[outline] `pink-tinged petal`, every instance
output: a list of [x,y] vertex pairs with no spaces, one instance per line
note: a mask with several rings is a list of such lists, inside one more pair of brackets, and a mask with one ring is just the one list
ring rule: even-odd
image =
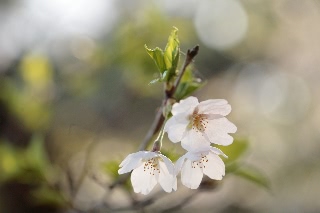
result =
[[139,152],[130,154],[123,160],[119,166],[122,167],[118,171],[119,174],[123,174],[129,172],[134,169],[138,167],[141,163],[141,160],[144,156],[142,152],[144,151]]
[[135,193],[141,193],[145,195],[149,194],[150,192],[154,187],[157,184],[156,175],[153,175],[153,173],[150,174],[150,171],[144,171],[144,164],[140,164],[142,165],[135,169],[134,169],[131,175],[131,182]]
[[171,141],[175,143],[181,141],[182,138],[185,132],[189,121],[178,115],[170,118],[166,123],[164,129],[164,131],[168,133],[168,137]]
[[191,189],[197,189],[199,186],[201,182],[203,175],[202,169],[197,166],[194,168],[192,168],[192,164],[190,160],[186,160],[182,168],[181,173],[181,180],[182,184]]
[[186,132],[185,136],[182,138],[181,142],[181,146],[188,151],[193,152],[197,152],[201,150],[202,150],[209,145],[210,145],[210,143],[203,134],[203,133],[195,131],[197,130],[190,129],[190,130]]
[[225,167],[224,163],[220,158],[219,156],[213,153],[210,153],[206,156],[208,161],[206,162],[204,162],[205,167],[203,169],[203,173],[212,179],[219,180],[221,180],[225,174]]
[[221,118],[219,119],[209,120],[209,122],[207,125],[206,134],[211,143],[222,145],[227,146],[225,145],[230,145],[233,141],[233,137],[227,134],[230,133],[235,133],[237,129],[237,127],[227,119],[225,118]]
[[210,150],[212,152],[217,155],[221,155],[225,157],[226,158],[228,158],[228,156],[224,154],[221,150],[215,147],[211,147]]
[[199,109],[199,114],[217,114],[225,116],[229,114],[231,111],[231,107],[226,100],[222,99],[211,99],[199,103],[198,107]]
[[171,111],[173,115],[175,115],[181,113],[188,114],[192,114],[192,113],[194,109],[199,103],[197,98],[192,96],[191,96],[187,98],[183,100],[182,99],[179,103],[175,103],[173,106]]
[[172,173],[174,172],[174,168],[172,163],[168,165],[167,166],[168,162],[159,160],[160,174],[159,172],[158,181],[159,183],[166,192],[171,192],[173,188],[175,188],[174,184],[176,184],[176,180],[175,182],[176,176]]

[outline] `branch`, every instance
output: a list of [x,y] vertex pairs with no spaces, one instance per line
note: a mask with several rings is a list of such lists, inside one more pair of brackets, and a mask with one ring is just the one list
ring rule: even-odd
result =
[[[199,49],[198,45],[191,49],[188,49],[185,61],[183,66],[175,82],[173,87],[169,90],[165,90],[165,97],[160,108],[159,109],[151,126],[144,139],[141,143],[138,149],[138,151],[140,151],[145,150],[148,146],[151,140],[161,128],[165,120],[164,116],[163,115],[163,108],[166,107],[167,103],[169,99],[173,99],[174,94],[176,90],[179,85],[182,78],[189,64],[193,61],[194,57],[198,54]],[[119,184],[123,184],[129,177],[131,173],[127,173],[123,175],[122,175],[109,186],[109,189],[112,190],[115,186]]]
[[188,49],[185,61],[183,66],[176,80],[174,86],[170,89],[172,90],[167,91],[167,97],[173,98],[173,96],[180,83],[181,80],[189,64],[193,61],[194,57],[198,54],[199,49],[199,45],[196,45],[192,50]]

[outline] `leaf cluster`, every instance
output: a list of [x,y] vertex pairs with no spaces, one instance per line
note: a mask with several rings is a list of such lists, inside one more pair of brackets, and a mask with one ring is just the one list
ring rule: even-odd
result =
[[177,86],[173,95],[176,100],[180,100],[188,96],[195,91],[200,88],[203,84],[201,80],[194,75],[194,66],[188,66],[185,71],[181,77],[181,81],[178,85],[174,85],[175,80],[179,74],[178,67],[180,59],[180,42],[178,38],[178,29],[174,27],[168,39],[167,45],[164,50],[158,47],[153,49],[149,49],[146,44],[145,47],[146,50],[155,63],[158,69],[159,73],[159,77],[151,81],[150,84],[152,84],[160,82],[164,82],[166,90],[170,90],[173,86]]

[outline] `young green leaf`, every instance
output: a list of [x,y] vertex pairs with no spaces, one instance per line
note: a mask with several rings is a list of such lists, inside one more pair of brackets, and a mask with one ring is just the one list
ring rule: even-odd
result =
[[170,81],[173,76],[175,75],[177,67],[179,62],[180,52],[180,46],[179,48],[180,43],[178,37],[178,29],[174,27],[168,39],[168,42],[165,49],[164,54],[164,59],[166,66],[168,70],[168,76],[167,81]]
[[174,28],[171,33],[168,39],[168,41],[164,51],[158,47],[154,49],[149,49],[145,44],[145,48],[147,52],[153,60],[154,60],[161,75],[161,78],[158,80],[153,80],[152,83],[165,81],[167,82],[171,81],[172,77],[175,76],[177,67],[179,62],[180,54],[179,42],[178,37],[178,33],[177,35],[178,29]]
[[202,87],[205,83],[206,82],[203,82],[198,78],[195,77],[193,73],[193,68],[192,66],[188,66],[182,78],[180,83],[175,92],[174,97],[177,99],[175,100],[180,100],[185,98],[189,96],[198,89]]
[[156,47],[156,48],[152,50],[153,49],[149,49],[145,44],[145,48],[147,52],[150,56],[155,62],[157,66],[159,71],[162,74],[165,70],[166,72],[167,68],[164,60],[163,51],[158,47]]

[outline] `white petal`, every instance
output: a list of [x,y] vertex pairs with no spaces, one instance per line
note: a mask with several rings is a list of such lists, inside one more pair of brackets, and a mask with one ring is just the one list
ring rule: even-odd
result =
[[145,151],[140,151],[136,153],[139,153],[142,157],[142,159],[147,160],[158,156],[159,154],[155,152]]
[[177,188],[177,177],[176,176],[174,177],[173,190],[175,190],[176,192]]
[[176,175],[180,172],[185,161],[186,157],[187,154],[186,154],[182,156],[176,161],[175,166],[175,175]]
[[186,160],[182,168],[181,173],[181,180],[182,184],[191,189],[197,189],[199,186],[201,182],[203,175],[203,174],[202,170],[198,167],[192,168],[190,160]]
[[204,101],[199,103],[198,107],[199,109],[199,114],[217,114],[225,116],[229,114],[231,111],[231,107],[227,102],[226,100],[220,99],[209,99],[211,100]]
[[135,193],[141,193],[145,195],[149,193],[154,187],[157,184],[156,177],[155,175],[149,173],[149,171],[144,171],[144,164],[140,164],[142,165],[135,169],[134,169],[131,175],[131,182]]
[[223,179],[222,178],[225,174],[225,167],[224,163],[220,158],[219,156],[213,153],[210,153],[206,156],[208,160],[209,161],[204,163],[205,167],[203,169],[203,173],[205,174],[212,179],[219,180]]
[[175,103],[173,106],[171,111],[173,115],[175,115],[179,113],[192,114],[192,113],[194,109],[199,103],[197,98],[195,97],[191,96],[187,98],[183,100],[182,99],[179,103]]
[[199,159],[203,156],[201,156],[202,152],[188,152],[185,154],[187,159],[192,161],[196,161],[201,160]]
[[223,115],[215,114],[203,114],[201,115],[205,115],[206,119],[210,120],[219,119],[225,117]]
[[175,143],[181,141],[182,138],[185,132],[189,121],[185,118],[181,116],[177,115],[170,118],[166,123],[164,129],[164,131],[168,133],[168,137],[171,141]]
[[207,125],[206,134],[208,137],[211,143],[222,145],[229,145],[233,142],[233,138],[227,133],[232,133],[236,132],[237,128],[236,126],[227,119],[225,118],[221,118],[219,119],[209,120],[209,122]]
[[171,175],[175,174],[174,171],[174,165],[170,159],[165,156],[161,154],[159,154],[159,156],[163,161],[164,165],[166,166],[169,173],[169,174],[173,174]]
[[118,171],[119,174],[123,174],[129,172],[134,169],[138,167],[141,163],[141,160],[143,157],[144,156],[142,152],[144,151],[140,151],[140,152],[130,154],[123,160],[119,166],[122,167]]
[[[171,192],[174,187],[174,184],[176,184],[176,177],[173,173],[174,171],[174,167],[171,161],[161,161],[160,159],[159,163],[160,171],[159,175],[158,180],[159,183],[166,192]],[[169,166],[167,165],[168,163],[169,165]]]
[[181,146],[188,151],[193,152],[197,152],[204,149],[204,147],[206,147],[211,144],[210,143],[204,136],[201,132],[198,132],[192,129],[191,129],[187,131],[184,137],[182,138],[181,142]]
[[228,158],[228,156],[224,154],[221,150],[215,147],[211,147],[210,150],[212,152],[217,155],[221,155],[225,157],[226,158]]

